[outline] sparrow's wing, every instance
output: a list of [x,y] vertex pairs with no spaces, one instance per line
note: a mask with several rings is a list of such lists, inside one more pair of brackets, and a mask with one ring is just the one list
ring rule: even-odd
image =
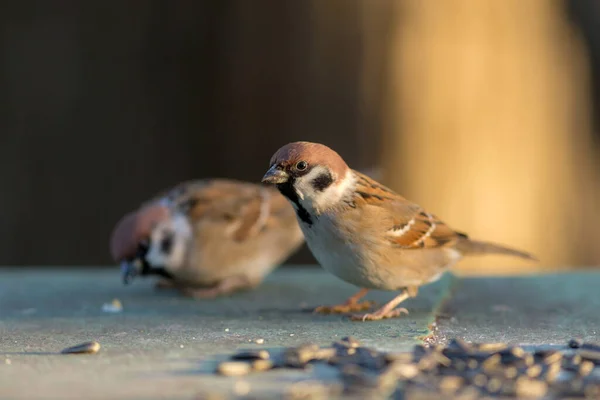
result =
[[229,227],[228,231],[233,239],[240,241],[246,240],[258,234],[267,224],[272,213],[273,206],[279,206],[272,201],[272,196],[279,194],[269,187],[243,182],[219,179],[187,182],[179,185],[166,196],[175,208],[186,213],[194,220],[199,220],[203,219],[225,224]]
[[460,238],[467,238],[464,234],[456,232],[434,215],[427,212],[417,205],[407,200],[390,189],[362,174],[356,173],[358,177],[356,192],[356,201],[363,202],[367,205],[377,207],[379,212],[381,225],[387,239],[392,245],[407,249],[434,248],[454,245]]

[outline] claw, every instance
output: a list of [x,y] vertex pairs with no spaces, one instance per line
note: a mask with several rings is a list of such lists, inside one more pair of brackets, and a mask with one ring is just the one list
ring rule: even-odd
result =
[[375,321],[383,319],[394,318],[398,317],[404,314],[408,315],[409,313],[406,308],[397,308],[390,311],[381,313],[377,312],[360,315],[361,314],[351,316],[351,320],[356,321],[363,321],[361,322],[370,321]]

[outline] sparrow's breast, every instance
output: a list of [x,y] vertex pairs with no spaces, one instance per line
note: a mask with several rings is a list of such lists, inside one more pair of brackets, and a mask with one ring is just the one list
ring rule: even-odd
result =
[[322,267],[342,280],[360,287],[376,289],[382,287],[382,279],[377,268],[372,264],[372,260],[365,256],[364,249],[347,234],[348,227],[343,226],[331,216],[321,214],[318,218],[314,218],[311,225],[299,221],[308,246],[314,256]]

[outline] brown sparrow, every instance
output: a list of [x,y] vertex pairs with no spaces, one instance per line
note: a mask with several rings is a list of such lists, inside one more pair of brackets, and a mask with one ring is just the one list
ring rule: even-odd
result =
[[207,298],[225,294],[241,289],[252,288],[262,282],[263,278],[299,248],[303,242],[303,236],[296,220],[294,210],[274,188],[257,184],[221,179],[188,181],[178,185],[123,217],[116,226],[111,236],[110,244],[111,254],[114,260],[121,263],[124,283],[128,284],[135,275],[158,275],[164,278],[157,286],[162,287],[173,286],[189,296]]
[[401,291],[399,295],[373,313],[352,316],[354,320],[375,320],[394,317],[409,311],[397,306],[406,299],[416,296],[420,286],[434,281],[465,255],[495,253],[535,260],[532,255],[500,245],[470,239],[466,234],[455,231],[435,216],[367,176],[348,167],[344,160],[333,150],[321,144],[306,142],[295,142],[283,146],[272,157],[269,169],[262,179],[263,182],[274,184],[294,207],[308,246],[323,268],[340,278],[363,289],[341,305],[316,308],[317,312],[347,312],[368,309],[371,305],[358,302],[370,289]]

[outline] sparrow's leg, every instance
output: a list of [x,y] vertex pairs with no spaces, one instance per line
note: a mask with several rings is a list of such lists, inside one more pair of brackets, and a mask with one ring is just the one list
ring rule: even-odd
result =
[[408,314],[408,310],[405,308],[395,308],[401,303],[409,298],[417,296],[418,291],[418,287],[409,287],[401,291],[403,292],[391,300],[378,310],[372,313],[352,315],[351,320],[356,321],[374,321],[389,318],[393,318],[398,317],[403,314]]
[[244,289],[251,289],[256,287],[261,282],[254,279],[254,280],[244,276],[237,275],[226,278],[219,282],[214,286],[208,288],[186,287],[180,288],[181,293],[189,297],[200,299],[210,299],[229,294]]
[[343,313],[363,311],[369,309],[375,305],[375,303],[371,301],[367,301],[359,302],[360,299],[366,295],[369,289],[365,289],[363,288],[344,302],[343,304],[331,306],[322,306],[315,308],[314,312],[324,314]]

